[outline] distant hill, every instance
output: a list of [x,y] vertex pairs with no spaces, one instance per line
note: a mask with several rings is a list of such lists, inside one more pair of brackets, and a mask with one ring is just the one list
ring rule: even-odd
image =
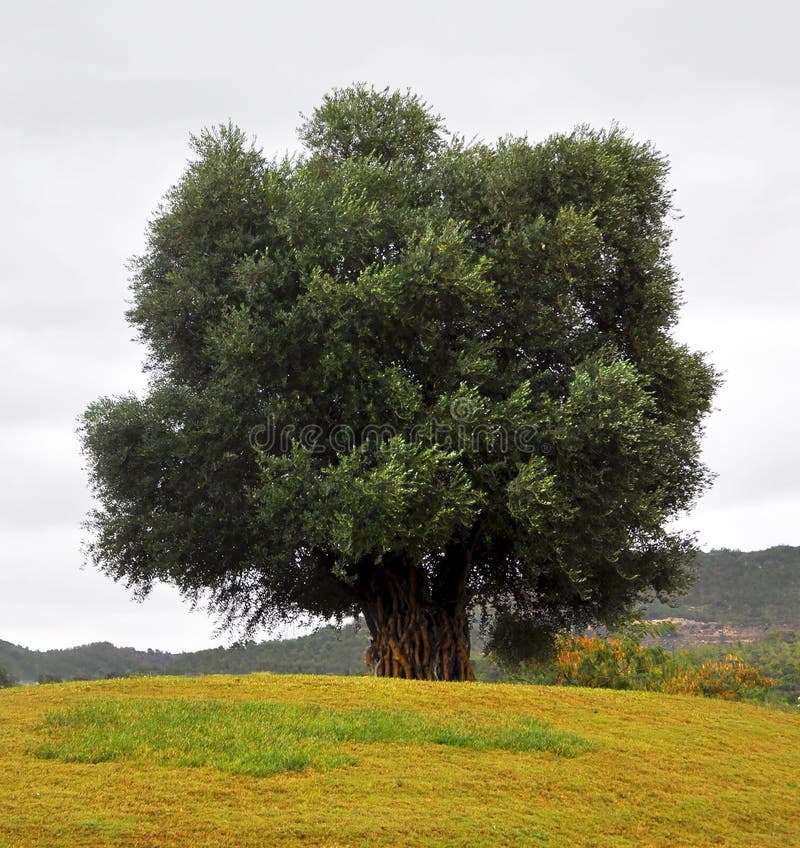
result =
[[244,645],[177,654],[158,651],[138,651],[132,648],[118,648],[107,642],[91,644],[63,650],[35,651],[0,640],[0,668],[6,669],[15,680],[26,682],[39,682],[162,674],[195,675],[214,673],[246,673],[257,671],[350,675],[365,673],[364,655],[368,642],[367,632],[347,625],[339,631],[329,626],[307,636],[291,639],[248,643]]
[[726,625],[800,629],[800,547],[778,546],[763,551],[746,552],[724,549],[697,554],[697,581],[688,593],[674,607],[655,603],[646,610],[648,618],[676,617]]
[[364,628],[356,629],[351,624],[340,629],[326,627],[309,635],[292,639],[255,642],[229,648],[219,648],[176,655],[168,670],[168,674],[193,675],[208,673],[247,673],[255,671],[268,671],[283,673],[362,675],[366,673],[364,655],[369,642],[368,631]]
[[0,668],[6,669],[14,679],[25,682],[70,680],[154,674],[164,674],[175,658],[172,654],[158,651],[138,651],[132,648],[119,648],[108,642],[95,643],[61,650],[35,651],[0,640]]
[[[0,640],[0,668],[6,669],[16,680],[33,681],[91,679],[137,675],[233,673],[242,674],[257,671],[318,674],[361,675],[365,673],[364,654],[368,641],[367,629],[345,626],[340,631],[328,626],[308,636],[276,641],[251,642],[244,645],[179,654],[118,648],[106,642],[62,650],[34,651]],[[734,626],[750,626],[765,629],[781,627],[800,631],[800,547],[780,546],[757,552],[721,550],[697,554],[698,579],[691,591],[674,607],[655,603],[646,610],[648,618],[676,617]],[[485,679],[498,679],[499,671],[484,658],[475,656],[476,674]],[[473,646],[477,655],[482,647],[475,632]]]

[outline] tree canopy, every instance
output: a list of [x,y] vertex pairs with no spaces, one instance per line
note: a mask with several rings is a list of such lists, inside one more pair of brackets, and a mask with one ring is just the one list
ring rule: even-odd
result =
[[669,256],[671,203],[667,161],[651,144],[635,142],[618,128],[598,132],[584,127],[534,145],[524,138],[470,144],[447,131],[441,119],[414,94],[358,86],[331,92],[300,128],[303,154],[271,161],[234,125],[218,126],[192,138],[194,157],[149,224],[147,250],[133,262],[131,322],[148,348],[149,392],[99,400],[85,412],[81,437],[98,506],[90,517],[89,555],[100,568],[144,595],[156,581],[170,582],[247,630],[302,616],[337,619],[363,612],[373,641],[366,657],[377,674],[448,679],[470,678],[468,612],[480,605],[494,654],[523,658],[563,628],[618,620],[648,593],[664,598],[684,587],[693,548],[691,537],[669,528],[671,520],[689,507],[710,479],[699,458],[699,441],[718,377],[702,356],[673,340],[681,292]]

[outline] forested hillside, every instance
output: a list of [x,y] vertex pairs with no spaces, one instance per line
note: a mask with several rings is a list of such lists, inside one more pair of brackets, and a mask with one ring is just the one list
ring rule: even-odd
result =
[[345,626],[340,632],[330,626],[304,637],[274,641],[251,642],[245,645],[201,651],[176,655],[168,670],[170,674],[193,675],[207,673],[248,673],[254,671],[268,671],[283,673],[361,675],[366,673],[364,654],[369,642],[368,631],[364,628],[357,630],[351,626]]
[[60,650],[35,651],[0,640],[0,668],[4,668],[15,680],[29,682],[43,682],[165,673],[176,657],[168,653],[153,650],[139,651],[132,648],[119,648],[107,642],[96,643]]
[[118,648],[108,643],[98,643],[62,650],[35,651],[0,640],[0,666],[16,681],[37,682],[160,674],[196,675],[214,673],[244,673],[263,671],[345,675],[366,673],[364,654],[368,641],[367,631],[347,626],[340,631],[328,626],[306,637],[275,641],[251,642],[244,645],[178,654],[150,650],[138,651],[132,648]]
[[763,551],[745,552],[723,549],[697,555],[697,581],[688,594],[675,606],[652,604],[647,612],[650,618],[678,617],[700,621],[709,621],[732,625],[757,625],[800,629],[800,547],[778,546]]

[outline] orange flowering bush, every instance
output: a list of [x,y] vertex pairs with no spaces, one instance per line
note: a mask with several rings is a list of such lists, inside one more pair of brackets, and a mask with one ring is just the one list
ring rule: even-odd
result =
[[778,682],[768,677],[760,670],[747,664],[733,654],[728,654],[723,661],[705,661],[698,667],[678,670],[662,682],[660,691],[679,694],[688,694],[722,698],[728,700],[738,700],[745,694],[764,689],[774,685]]
[[755,667],[730,654],[721,661],[708,660],[695,667],[685,665],[686,658],[676,658],[659,647],[645,647],[630,639],[624,639],[564,635],[558,638],[556,659],[558,684],[621,689],[643,689],[668,693],[698,695],[736,701],[746,695],[760,694],[776,682]]
[[669,659],[664,649],[644,647],[631,640],[611,638],[603,639],[595,637],[562,635],[558,640],[557,647],[558,684],[622,689],[649,688],[652,681],[660,678]]

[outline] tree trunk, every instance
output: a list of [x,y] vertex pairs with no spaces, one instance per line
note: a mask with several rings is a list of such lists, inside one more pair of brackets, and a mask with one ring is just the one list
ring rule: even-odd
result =
[[470,657],[470,628],[466,610],[465,579],[459,581],[462,590],[454,597],[438,603],[431,598],[424,573],[419,567],[402,562],[390,564],[385,562],[378,566],[373,566],[363,580],[360,594],[362,608],[371,637],[371,643],[365,655],[366,662],[376,676],[429,680],[466,681],[475,680]]

